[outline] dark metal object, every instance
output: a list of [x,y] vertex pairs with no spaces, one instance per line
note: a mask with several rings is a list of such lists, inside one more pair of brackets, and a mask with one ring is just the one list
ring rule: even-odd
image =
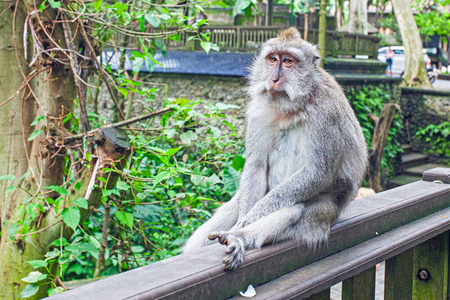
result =
[[[333,228],[328,246],[314,252],[309,251],[302,243],[292,241],[265,247],[259,251],[255,250],[246,252],[245,263],[234,272],[224,272],[221,260],[225,255],[223,246],[215,244],[195,252],[181,255],[96,282],[56,296],[51,299],[224,299],[246,289],[249,284],[257,286],[286,274],[283,278],[297,278],[284,281],[276,280],[257,288],[257,294],[264,298],[287,299],[292,296],[303,298],[321,291],[335,283],[364,271],[379,262],[394,256],[429,239],[438,234],[450,229],[450,216],[450,208],[450,185],[419,181],[411,184],[387,191],[352,202]],[[449,172],[449,169],[442,169],[441,173]],[[317,261],[325,257],[324,261]]]
[[423,269],[420,269],[417,276],[418,276],[419,279],[423,281],[427,281],[430,277],[430,275],[427,270]]

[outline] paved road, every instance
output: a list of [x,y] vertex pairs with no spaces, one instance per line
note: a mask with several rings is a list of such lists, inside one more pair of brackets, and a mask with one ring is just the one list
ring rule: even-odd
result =
[[450,90],[450,81],[448,80],[436,80],[433,84],[433,86],[437,89]]

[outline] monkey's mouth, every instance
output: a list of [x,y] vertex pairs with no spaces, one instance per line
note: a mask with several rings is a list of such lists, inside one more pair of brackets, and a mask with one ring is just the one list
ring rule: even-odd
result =
[[267,89],[267,92],[270,94],[274,94],[285,93],[284,90],[272,89]]

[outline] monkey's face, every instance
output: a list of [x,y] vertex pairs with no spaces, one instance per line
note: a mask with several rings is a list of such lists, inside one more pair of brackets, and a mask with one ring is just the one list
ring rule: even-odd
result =
[[292,53],[288,52],[280,52],[275,51],[267,53],[269,54],[266,57],[266,63],[269,69],[269,77],[266,83],[266,89],[269,94],[279,98],[282,94],[286,94],[286,89],[287,89],[289,80],[290,80],[289,75],[298,64],[298,60]]
[[288,41],[281,41],[277,39],[273,39],[266,42],[260,53],[254,62],[250,77],[249,93],[254,97],[267,102],[278,110],[286,114],[294,113],[305,108],[308,102],[309,96],[321,81],[321,77],[318,64],[318,57],[317,48],[309,43],[302,40],[299,45],[294,45]]

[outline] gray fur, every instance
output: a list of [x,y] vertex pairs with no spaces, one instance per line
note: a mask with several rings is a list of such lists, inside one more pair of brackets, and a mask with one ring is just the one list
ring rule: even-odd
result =
[[[209,244],[217,238],[220,243],[227,245],[224,266],[226,270],[233,270],[242,262],[245,249],[259,248],[264,244],[294,239],[303,241],[312,248],[327,241],[330,229],[344,207],[355,195],[365,173],[367,162],[366,144],[359,124],[341,88],[334,78],[318,66],[317,47],[298,38],[292,41],[281,38],[268,40],[255,59],[249,77],[249,94],[251,98],[247,111],[248,122],[246,137],[246,160],[239,189],[233,199],[219,208],[212,218],[199,228],[186,243],[184,251],[192,251]],[[274,83],[272,79],[274,69],[267,63],[267,55],[271,52],[292,55],[298,62],[294,68],[283,70],[281,76],[283,92],[271,93],[267,92]]]

